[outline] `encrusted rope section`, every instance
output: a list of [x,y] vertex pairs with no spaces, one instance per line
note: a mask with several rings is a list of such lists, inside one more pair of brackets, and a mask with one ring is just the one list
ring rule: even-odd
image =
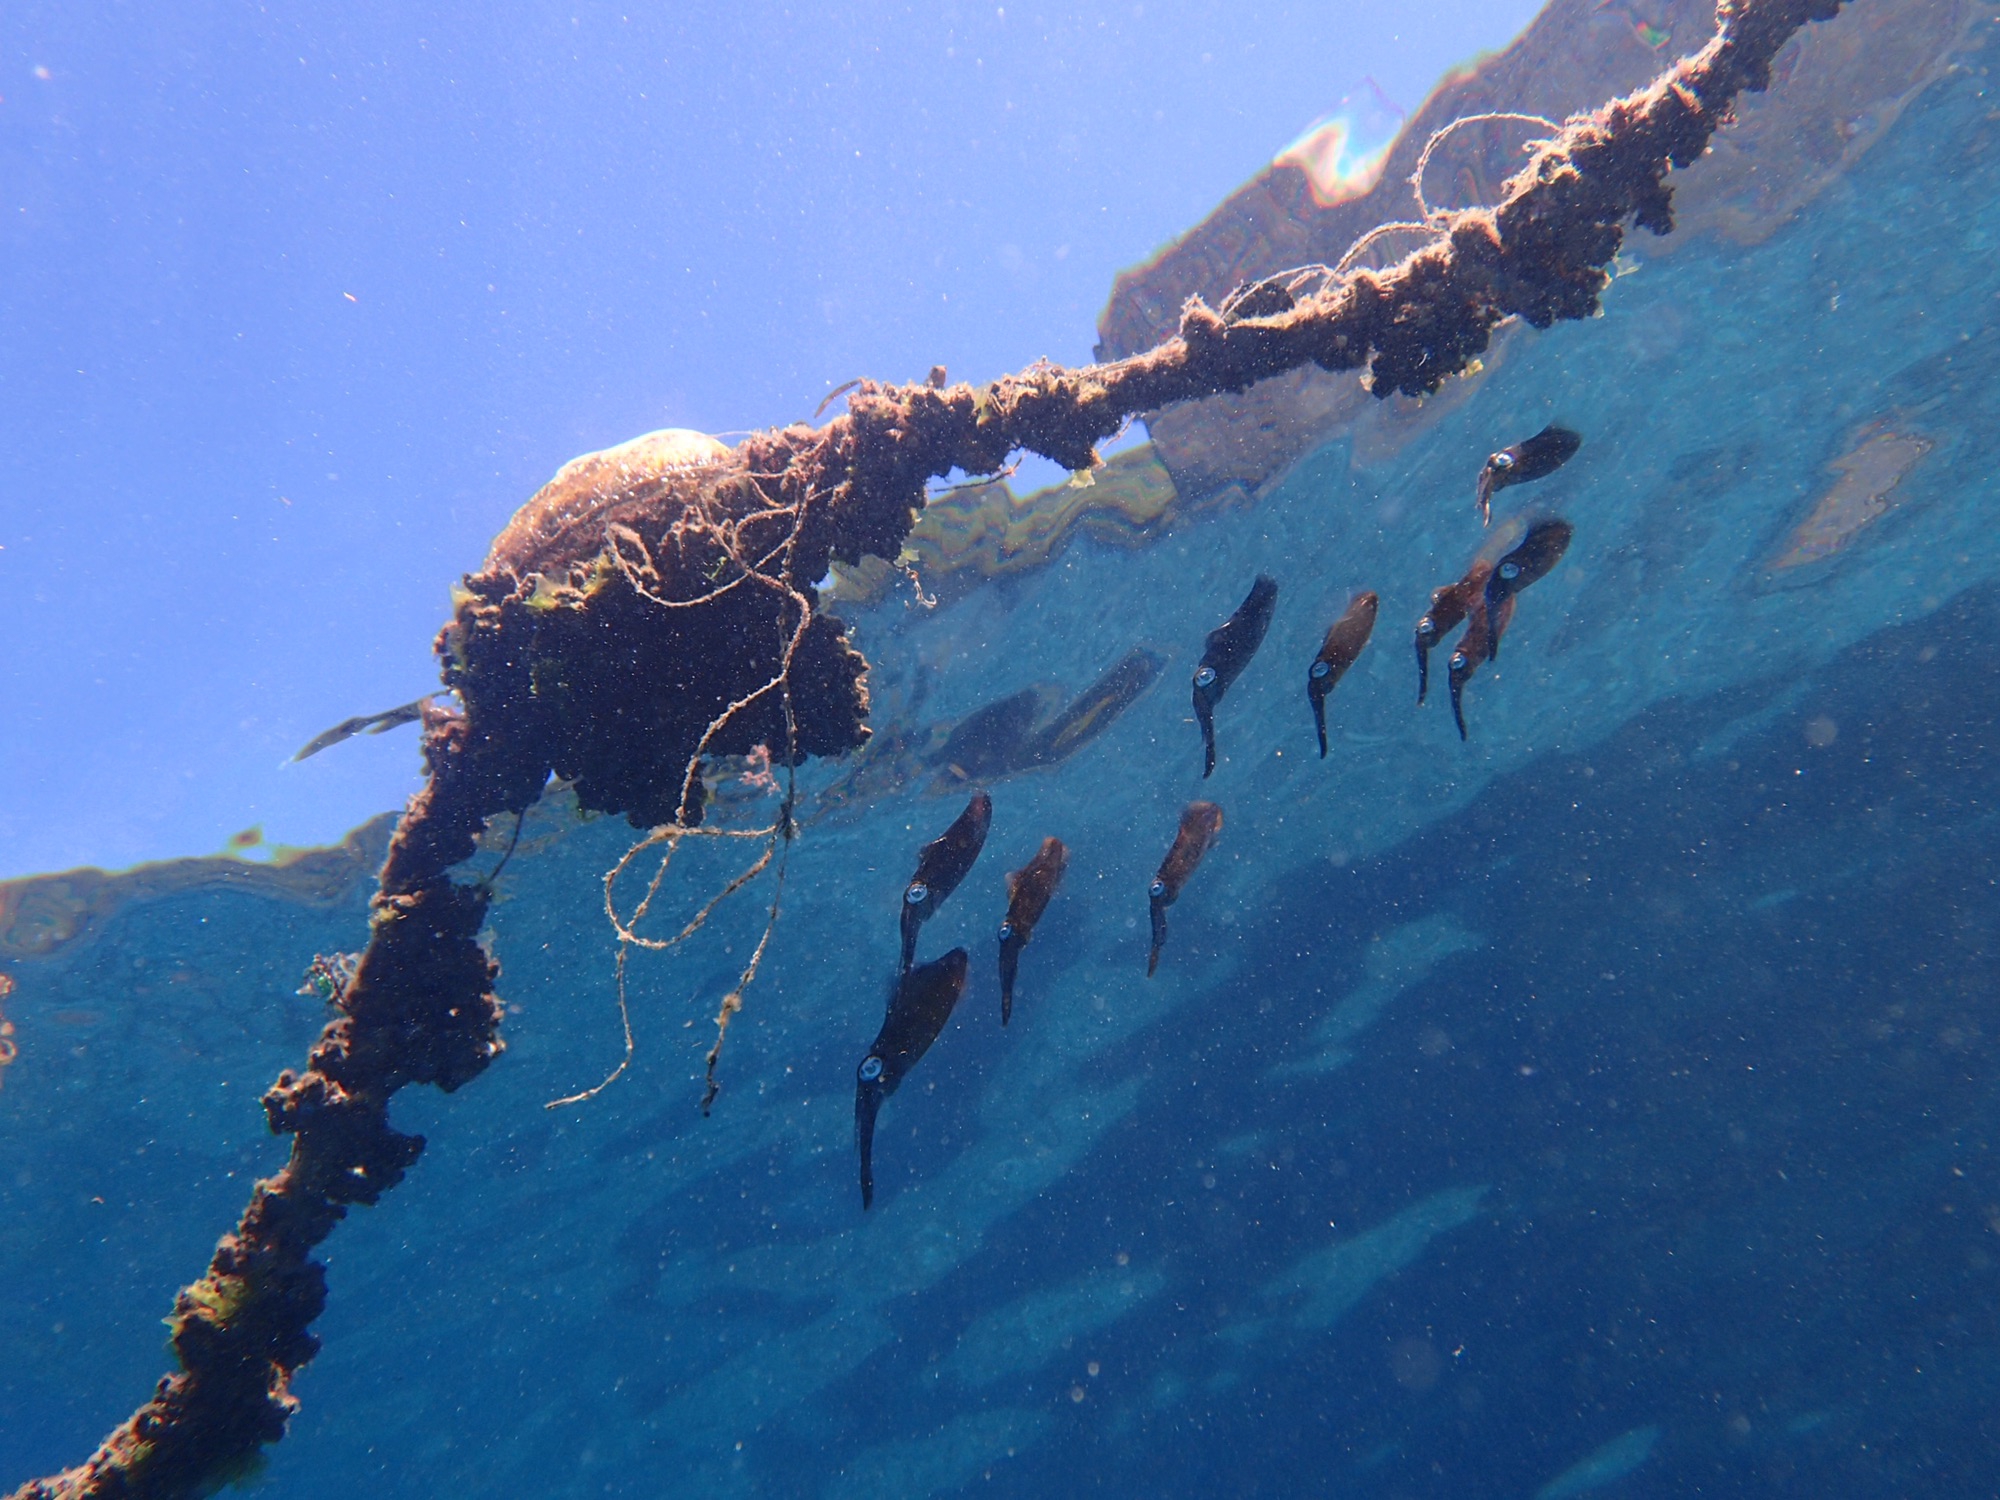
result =
[[[790,584],[785,574],[766,578],[732,548],[730,558],[750,578],[778,588],[797,617],[786,632],[775,676],[752,692],[724,707],[703,731],[684,770],[680,798],[683,809],[689,807],[702,758],[733,718],[773,691],[779,693],[784,722],[786,785],[778,814],[769,825],[750,829],[710,829],[684,814],[654,828],[628,850],[604,876],[604,907],[619,944],[615,968],[615,989],[624,1042],[623,1058],[598,1084],[549,1102],[545,1107],[555,1109],[590,1101],[623,1075],[634,1059],[635,1047],[627,995],[627,964],[631,948],[665,952],[694,937],[719,907],[777,860],[776,886],[765,928],[735,987],[723,998],[716,1018],[717,1038],[707,1057],[703,1113],[706,1117],[719,1090],[716,1069],[731,1018],[741,1009],[743,992],[755,978],[776,923],[789,861],[789,841],[793,837],[798,734],[791,701],[791,665],[814,615],[814,602]],[[671,938],[647,938],[637,932],[659,894],[682,840],[691,836],[764,841],[762,853],[718,891]],[[619,916],[616,886],[638,856],[663,844],[666,849],[629,919]],[[796,544],[801,510],[781,550],[788,550]],[[715,598],[736,586],[737,578],[705,598]],[[679,607],[675,601],[655,598],[664,607]],[[775,558],[776,550],[754,566],[761,567]]]
[[180,1369],[80,1467],[22,1486],[12,1500],[197,1496],[248,1472],[294,1411],[291,1377],[318,1349],[309,1328],[325,1302],[324,1272],[309,1256],[354,1203],[373,1204],[415,1162],[424,1142],[389,1127],[389,1099],[411,1082],[456,1090],[501,1052],[495,965],[479,943],[489,891],[450,879],[492,817],[526,810],[555,773],[573,783],[582,807],[623,812],[642,828],[699,824],[699,759],[785,745],[785,764],[853,748],[865,738],[865,666],[839,621],[804,604],[830,558],[897,557],[932,477],[996,471],[1020,448],[1083,471],[1126,419],[1304,367],[1367,369],[1375,393],[1427,394],[1467,367],[1509,316],[1539,327],[1593,313],[1629,220],[1660,234],[1671,229],[1669,171],[1694,165],[1742,91],[1765,88],[1775,54],[1804,23],[1833,17],[1842,0],[1722,0],[1715,39],[1640,92],[1568,121],[1537,149],[1494,206],[1431,216],[1436,239],[1387,270],[1272,279],[1235,295],[1221,313],[1191,300],[1176,337],[1129,360],[1073,371],[1045,364],[982,388],[857,384],[846,414],[818,430],[796,426],[686,461],[574,463],[514,518],[438,640],[445,676],[466,712],[425,711],[428,782],[401,819],[375,897],[369,942],[302,1074],[283,1073],[263,1099],[272,1130],[293,1136],[289,1164],[256,1187],[237,1229],[221,1240],[206,1276],[180,1293],[170,1323]]

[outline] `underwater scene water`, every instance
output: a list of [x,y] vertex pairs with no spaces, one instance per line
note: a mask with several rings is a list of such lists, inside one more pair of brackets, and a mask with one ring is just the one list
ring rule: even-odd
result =
[[[507,1053],[462,1092],[403,1091],[393,1121],[428,1141],[408,1180],[325,1242],[330,1294],[290,1431],[247,1485],[289,1495],[1287,1495],[1992,1494],[2000,1446],[2000,843],[2000,544],[1990,478],[2000,464],[2000,121],[1989,92],[2000,36],[1979,16],[1861,154],[1764,235],[1630,242],[1599,319],[1508,331],[1479,373],[1424,408],[1334,430],[1265,484],[1136,528],[1077,528],[1033,567],[836,585],[830,602],[872,664],[869,748],[802,766],[780,915],[700,1110],[714,1012],[766,930],[768,871],[674,952],[628,955],[632,1066],[596,1097],[556,1110],[624,1055],[603,877],[640,835],[557,790],[482,842]],[[386,819],[293,880],[200,871],[117,887],[15,882],[5,910],[10,1060],[0,1079],[0,1485],[78,1463],[170,1367],[159,1320],[285,1150],[256,1101],[327,1021],[308,966],[363,943]],[[857,1191],[855,1079],[895,982],[899,915],[917,858],[983,789],[992,799],[985,849],[916,935],[918,963],[967,950],[966,988],[936,1041],[879,1110],[870,1209]],[[1517,600],[1496,659],[1464,681],[1461,741],[1440,645],[1421,708],[1409,633],[1438,588],[1560,517],[1568,550]],[[1215,708],[1212,777],[1188,695],[1208,637],[1263,575],[1278,586],[1267,633]],[[1003,1029],[996,939],[1015,872],[1055,835],[1068,867],[1024,949]],[[685,843],[642,930],[668,936],[748,862],[726,839]],[[1221,808],[1221,833],[1174,900],[1152,978],[1148,890],[1193,800]],[[1496,492],[1490,532],[1471,504],[1486,455],[1557,423],[1583,440],[1553,473]],[[1323,635],[1363,590],[1381,601],[1374,634],[1327,698],[1323,759],[1306,686]],[[770,822],[785,780],[752,763],[719,785],[709,816],[723,828]],[[626,916],[654,867],[643,855],[619,895]]]

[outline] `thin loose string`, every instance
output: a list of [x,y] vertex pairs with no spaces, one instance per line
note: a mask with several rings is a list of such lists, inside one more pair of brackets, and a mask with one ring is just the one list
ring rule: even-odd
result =
[[[629,954],[633,947],[662,952],[682,944],[703,928],[721,905],[777,861],[777,881],[763,933],[736,984],[723,999],[716,1018],[717,1038],[708,1055],[703,1110],[706,1115],[720,1087],[714,1075],[730,1019],[741,1009],[745,990],[755,979],[777,922],[792,836],[796,788],[797,726],[790,688],[792,662],[816,614],[811,600],[791,582],[792,552],[807,507],[785,507],[768,497],[755,474],[750,479],[766,507],[721,525],[709,516],[704,495],[699,506],[727,560],[739,569],[737,577],[702,597],[707,601],[748,582],[776,589],[799,614],[782,643],[777,671],[766,683],[724,707],[707,725],[686,765],[674,819],[653,829],[624,853],[604,878],[604,907],[617,939],[615,986],[623,1043],[621,1059],[597,1086],[547,1102],[550,1109],[586,1102],[626,1072],[636,1053],[627,984]],[[775,689],[780,695],[786,734],[786,795],[778,816],[770,825],[751,829],[720,829],[687,825],[684,815],[704,758],[717,735],[737,716]],[[652,909],[682,840],[691,837],[765,841],[756,859],[715,893],[671,938],[648,937],[637,930]],[[614,560],[636,592],[664,608],[684,608],[697,601],[667,600],[648,587],[641,572],[658,576],[651,551],[637,534],[621,528],[610,549]],[[741,527],[749,521],[789,513],[794,521],[786,537],[753,562],[745,560],[740,547]],[[664,852],[629,918],[620,915],[617,900],[617,884],[644,852],[664,846]],[[646,559],[638,566],[625,553],[635,545]],[[779,562],[775,578],[764,569]]]
[[[1433,239],[1441,238],[1455,210],[1431,207],[1425,195],[1424,183],[1433,153],[1448,137],[1461,128],[1473,124],[1508,121],[1540,125],[1557,134],[1561,128],[1556,122],[1537,114],[1509,111],[1489,111],[1455,118],[1430,135],[1408,180],[1421,219],[1388,222],[1375,226],[1357,239],[1330,270],[1329,279],[1342,275],[1367,248],[1386,235],[1399,232],[1422,234]],[[1521,143],[1523,152],[1546,142],[1538,138]]]
[[[1454,211],[1445,209],[1432,209],[1424,197],[1423,184],[1432,153],[1446,138],[1459,129],[1470,124],[1505,121],[1539,124],[1558,134],[1561,128],[1557,123],[1541,115],[1507,111],[1490,111],[1453,119],[1429,137],[1409,180],[1416,203],[1426,225],[1432,225]],[[1538,138],[1522,142],[1522,151],[1546,143]]]

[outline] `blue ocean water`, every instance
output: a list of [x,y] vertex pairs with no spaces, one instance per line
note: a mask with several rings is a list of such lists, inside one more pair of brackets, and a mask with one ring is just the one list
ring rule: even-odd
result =
[[449,588],[521,501],[569,457],[663,426],[732,433],[806,419],[830,389],[854,377],[992,379],[1041,357],[1087,363],[1112,278],[1187,228],[1369,75],[1407,109],[1450,67],[1505,44],[1536,12],[1535,0],[1230,0],[1044,6],[863,0],[801,9],[686,0],[662,8],[527,0],[354,0],[337,8],[188,3],[152,8],[15,0],[0,15],[0,631],[40,645],[0,658],[0,877],[213,852],[257,824],[273,844],[324,844],[415,790],[415,759],[375,739],[297,775],[281,764],[320,727],[423,692]]
[[[874,1210],[859,1209],[852,1136],[852,1071],[881,1017],[903,881],[962,803],[921,776],[860,802],[823,796],[847,768],[813,765],[774,944],[725,1050],[713,1117],[698,1111],[710,1016],[762,929],[767,876],[680,953],[632,960],[635,1067],[593,1102],[549,1112],[621,1055],[601,880],[634,833],[553,797],[530,815],[491,914],[510,1051],[458,1096],[405,1091],[394,1119],[430,1142],[409,1181],[326,1243],[332,1294],[296,1421],[259,1482],[289,1494],[1183,1495],[1990,1494],[2000,1376],[2000,1169],[1995,1166],[1995,673],[2000,670],[2000,561],[1987,494],[1996,456],[1996,160],[1984,41],[1806,214],[1754,247],[1635,245],[1601,320],[1512,336],[1491,374],[1417,442],[1383,459],[1336,440],[1250,508],[1190,521],[1137,553],[1075,542],[1053,566],[929,611],[902,595],[852,615],[875,670],[877,732],[961,715],[1043,679],[1080,688],[1134,645],[1170,666],[1103,737],[1063,765],[997,780],[987,851],[923,935],[923,957],[967,945],[974,976],[948,1030],[882,1114]],[[360,943],[367,890],[314,910],[211,888],[122,909],[89,941],[11,969],[21,1053],[0,1094],[0,1484],[76,1461],[166,1368],[157,1319],[281,1152],[254,1099],[325,1019],[295,988],[311,957]],[[1577,459],[1501,508],[1569,518],[1577,537],[1561,567],[1525,595],[1495,670],[1469,685],[1464,745],[1439,699],[1416,709],[1408,626],[1479,543],[1468,479],[1487,450],[1558,418],[1586,435]],[[1776,574],[1769,563],[1870,423],[1925,437],[1890,512],[1829,561]],[[1185,687],[1203,640],[1263,570],[1282,590],[1269,639],[1217,713],[1221,764],[1205,783]],[[993,946],[1004,880],[1051,833],[1070,845],[1070,872],[1023,957],[1012,1025],[1000,1029]],[[1190,797],[1224,807],[1224,835],[1179,900],[1158,977],[1146,979],[1146,885]],[[1317,758],[1303,676],[1325,626],[1361,587],[1383,597],[1377,637],[1329,702],[1332,754]],[[688,913],[730,873],[705,846],[684,853],[664,889]]]

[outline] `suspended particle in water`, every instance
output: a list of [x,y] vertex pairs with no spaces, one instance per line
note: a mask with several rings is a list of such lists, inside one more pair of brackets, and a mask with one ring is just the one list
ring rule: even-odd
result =
[[1443,1360],[1428,1338],[1412,1337],[1399,1341],[1391,1355],[1392,1375],[1399,1385],[1414,1391],[1428,1390],[1437,1383],[1443,1368]]

